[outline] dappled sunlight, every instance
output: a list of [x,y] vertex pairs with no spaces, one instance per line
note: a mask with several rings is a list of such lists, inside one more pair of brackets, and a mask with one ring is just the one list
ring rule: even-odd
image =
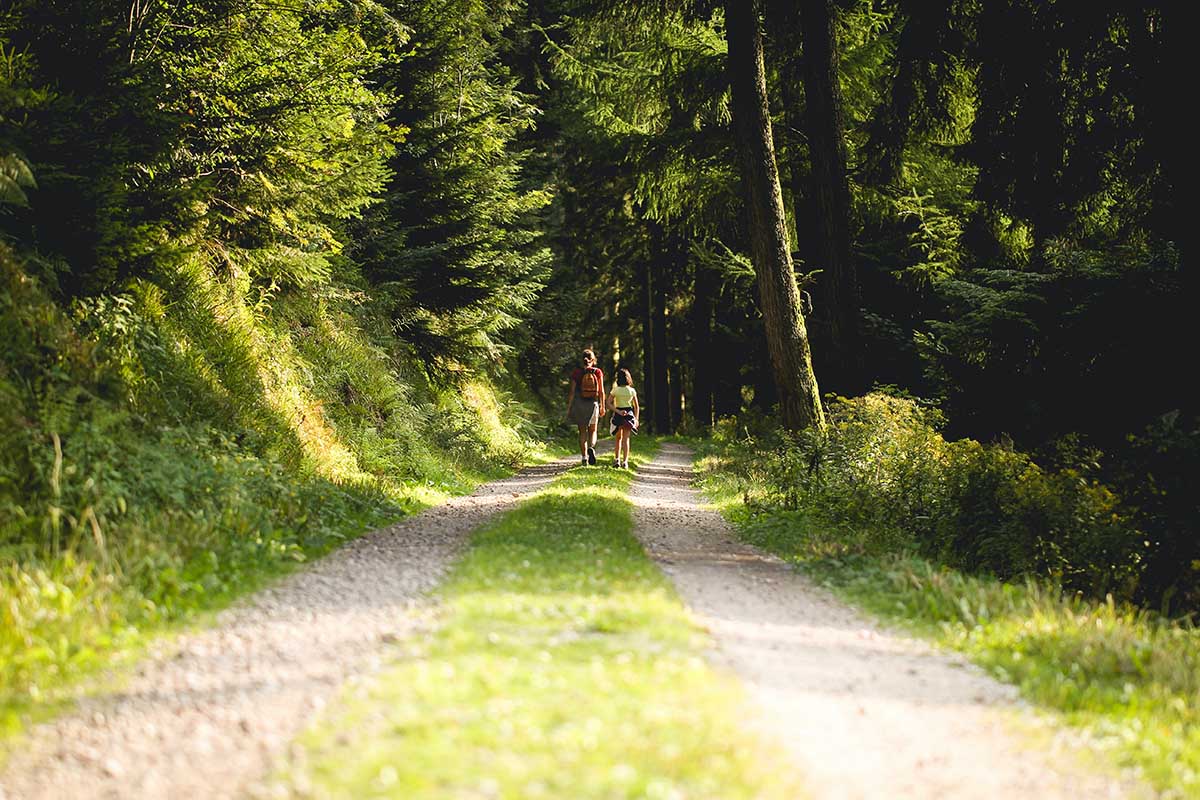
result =
[[[844,606],[845,599],[958,652],[1112,749],[1113,759],[1170,799],[1200,794],[1200,396],[1190,386],[1197,278],[1190,206],[1186,5],[1169,3],[546,0],[303,0],[299,2],[5,0],[0,17],[0,746],[28,731],[34,742],[20,768],[0,767],[0,797],[448,797],[454,800],[732,800],[799,796],[780,768],[818,752],[816,796],[893,799],[1104,796],[1085,782],[1063,791],[992,735],[986,709],[1002,690]],[[781,725],[815,723],[784,755],[735,724],[747,704],[724,668],[741,660]],[[356,683],[331,725],[292,749],[294,769],[269,786],[256,783],[310,707],[387,662],[380,684]],[[692,448],[699,452],[708,505],[693,486]],[[124,669],[148,647],[142,672]]]

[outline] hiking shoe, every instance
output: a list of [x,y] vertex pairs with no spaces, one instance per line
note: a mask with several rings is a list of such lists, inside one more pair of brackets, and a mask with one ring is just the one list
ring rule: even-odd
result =
[[588,459],[585,457],[581,457],[581,466],[587,466],[588,464]]
[[596,465],[596,459],[595,452],[593,448],[589,446],[587,449],[587,457],[586,462],[590,465]]

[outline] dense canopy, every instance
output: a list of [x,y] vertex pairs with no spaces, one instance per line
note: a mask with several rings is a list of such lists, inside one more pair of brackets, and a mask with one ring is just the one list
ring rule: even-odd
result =
[[[866,513],[856,486],[892,491],[879,474],[851,476],[864,462],[929,481],[885,509],[923,551],[1003,577],[1042,573],[1090,595],[1114,594],[1173,613],[1200,609],[1200,552],[1194,479],[1200,469],[1191,322],[1197,279],[1183,197],[1182,24],[1174,4],[1069,0],[628,0],[312,0],[292,4],[199,0],[10,0],[0,11],[0,553],[17,560],[48,557],[170,507],[275,496],[285,474],[359,509],[339,491],[386,492],[392,479],[439,484],[472,459],[519,458],[519,440],[558,424],[569,371],[584,346],[595,349],[606,374],[627,366],[640,390],[647,430],[705,435],[716,425],[746,434],[775,430],[782,495],[817,479],[828,512],[844,522]],[[305,530],[307,515],[283,505],[271,512]],[[910,450],[863,444],[912,436]]]

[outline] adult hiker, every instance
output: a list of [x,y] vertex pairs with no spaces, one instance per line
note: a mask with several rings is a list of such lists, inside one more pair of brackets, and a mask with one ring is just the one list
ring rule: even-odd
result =
[[571,373],[567,415],[569,420],[578,427],[581,463],[594,465],[596,461],[594,448],[596,443],[597,429],[601,409],[605,407],[604,373],[595,366],[596,360],[594,352],[588,349],[583,351],[581,365]]
[[619,368],[616,375],[616,384],[610,394],[610,405],[613,412],[610,423],[610,433],[615,436],[614,449],[614,466],[621,468],[628,468],[631,436],[637,432],[640,409],[636,391],[632,384],[632,378],[629,369]]

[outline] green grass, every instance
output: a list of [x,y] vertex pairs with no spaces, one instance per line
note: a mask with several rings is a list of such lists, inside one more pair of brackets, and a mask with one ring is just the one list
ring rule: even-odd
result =
[[[772,769],[771,752],[738,728],[740,691],[732,679],[716,674],[703,658],[707,639],[695,626],[669,584],[631,535],[630,474],[605,467],[572,469],[546,489],[475,534],[472,545],[440,591],[441,626],[301,739],[301,754],[283,779],[292,793],[318,797],[558,798],[795,797],[797,793]],[[642,464],[652,443],[638,439],[633,461]]]
[[451,482],[390,483],[385,489],[340,487],[319,479],[299,480],[285,474],[266,478],[235,469],[242,492],[219,492],[213,505],[138,515],[123,520],[117,531],[105,530],[117,540],[100,554],[95,545],[67,547],[58,557],[27,557],[0,567],[0,739],[15,736],[30,724],[55,715],[92,690],[92,679],[101,675],[107,685],[154,640],[208,620],[211,614],[352,538],[511,470],[460,470]]
[[883,619],[964,654],[1002,680],[1018,685],[1025,698],[1085,732],[1110,763],[1140,769],[1148,782],[1166,798],[1200,798],[1200,629],[1164,620],[1142,610],[1065,595],[1049,584],[1033,580],[1010,584],[985,576],[971,576],[901,552],[866,554],[848,533],[840,543],[836,528],[824,525],[816,511],[748,510],[736,466],[713,445],[706,445],[707,454],[699,463],[705,493],[749,541],[790,560],[841,597]]
[[[131,509],[116,525],[103,527],[99,545],[84,526],[64,524],[63,547],[57,556],[26,551],[9,560],[0,548],[0,761],[29,725],[54,717],[94,690],[98,678],[107,690],[142,653],[150,642],[208,622],[214,613],[357,536],[513,472],[509,461],[467,461],[447,453],[426,455],[427,478],[336,484],[313,475],[304,476],[237,451],[175,441],[175,447],[153,445],[139,451],[143,468],[161,475],[165,468],[153,459],[173,462],[172,469],[204,491],[164,501],[162,510]],[[553,443],[527,446],[523,458],[530,466],[559,458],[567,451]]]
[[[96,678],[110,685],[154,640],[208,621],[213,613],[359,535],[513,471],[508,462],[471,463],[445,455],[425,458],[432,476],[423,480],[394,479],[339,485],[316,476],[302,476],[240,453],[211,450],[197,458],[196,451],[153,447],[143,454],[173,461],[202,492],[164,502],[161,510],[149,511],[150,498],[138,498],[143,506],[100,528],[100,540],[94,541],[86,524],[65,524],[59,554],[21,552],[8,559],[0,547],[0,756],[29,725],[55,716],[92,691]],[[532,465],[562,456],[561,449],[552,446],[528,448],[524,461]],[[148,472],[159,466],[145,461]]]
[[[59,712],[101,679],[107,684],[155,638],[204,621],[208,614],[357,535],[529,463],[555,456],[531,442],[540,434],[537,416],[488,382],[461,374],[451,383],[432,383],[414,352],[393,337],[389,322],[356,291],[358,277],[317,290],[280,293],[265,306],[199,265],[181,265],[162,286],[144,281],[67,309],[0,243],[0,754],[25,727]],[[169,302],[175,290],[203,301]]]

